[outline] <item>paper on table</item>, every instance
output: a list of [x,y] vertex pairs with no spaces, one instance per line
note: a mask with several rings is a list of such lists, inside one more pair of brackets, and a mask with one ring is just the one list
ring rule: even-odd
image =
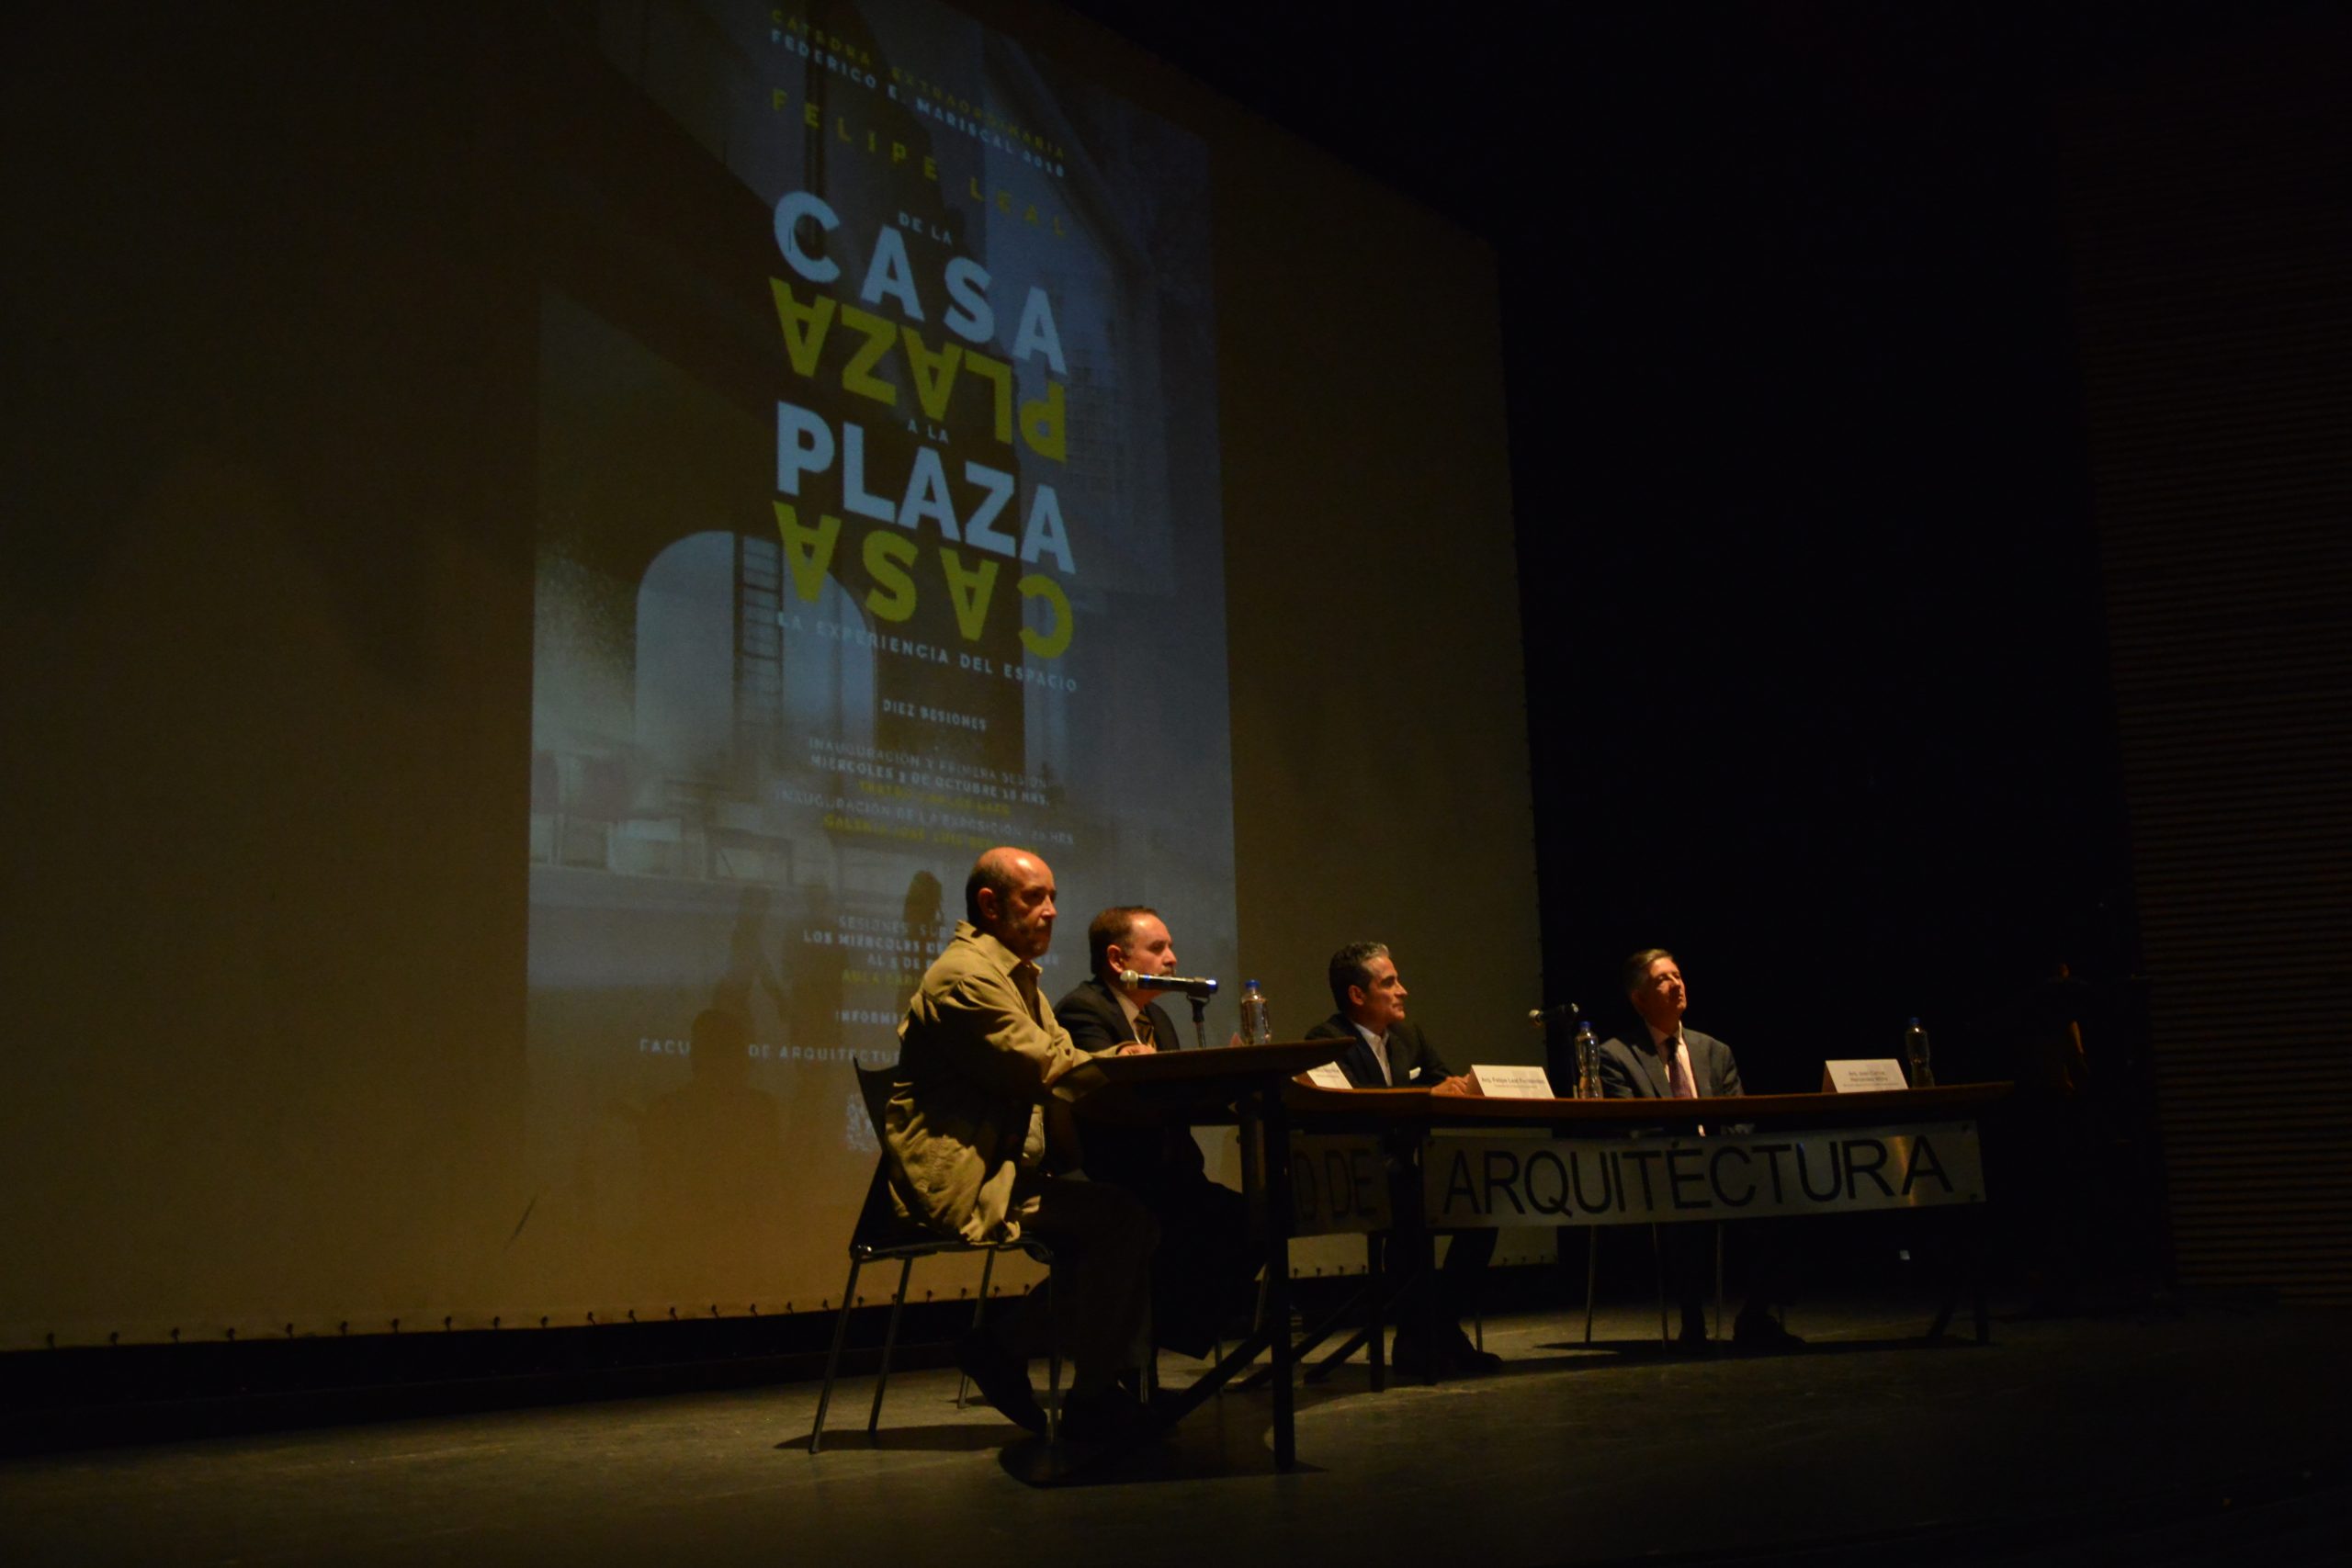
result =
[[1473,1066],[1471,1076],[1475,1091],[1487,1097],[1544,1099],[1556,1098],[1544,1069],[1539,1066],[1515,1065],[1477,1065]]
[[1825,1063],[1822,1089],[1830,1092],[1848,1092],[1901,1090],[1909,1087],[1900,1064],[1893,1058],[1882,1059],[1829,1061]]

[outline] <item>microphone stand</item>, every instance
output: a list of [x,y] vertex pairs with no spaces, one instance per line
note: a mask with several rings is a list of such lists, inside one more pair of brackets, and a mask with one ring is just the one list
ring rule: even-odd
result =
[[1127,968],[1119,975],[1120,983],[1131,988],[1173,989],[1182,987],[1191,1005],[1196,1048],[1206,1049],[1204,1017],[1207,999],[1218,987],[1215,978],[1170,981],[1164,977],[1148,977]]

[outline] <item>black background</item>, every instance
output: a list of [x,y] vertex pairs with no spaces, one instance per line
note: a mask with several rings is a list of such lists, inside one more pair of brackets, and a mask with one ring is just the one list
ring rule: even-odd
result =
[[1080,0],[1076,8],[1487,238],[1497,252],[1502,291],[1548,1001],[1582,1003],[1605,1032],[1630,1025],[1618,964],[1636,946],[1673,947],[1690,982],[1692,1023],[1735,1043],[1752,1089],[1810,1089],[1824,1057],[1894,1055],[1909,1015],[1929,1022],[1944,1078],[2001,1076],[2061,961],[2094,1058],[2143,1092],[2129,843],[2109,681],[2054,124],[2074,96],[2318,9],[2259,4],[1570,6],[1537,7],[1159,6]]

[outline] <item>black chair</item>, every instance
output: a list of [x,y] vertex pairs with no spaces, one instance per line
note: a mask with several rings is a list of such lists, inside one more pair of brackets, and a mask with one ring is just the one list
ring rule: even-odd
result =
[[[1597,1281],[1597,1258],[1598,1237],[1602,1227],[1589,1224],[1587,1229],[1588,1246],[1587,1292],[1585,1308],[1584,1344],[1592,1344]],[[1663,1341],[1670,1346],[1675,1338],[1668,1320],[1665,1273],[1659,1226],[1654,1223],[1649,1226]],[[1713,1334],[1718,1339],[1722,1336],[1724,1292],[1724,1236],[1723,1222],[1714,1222],[1714,1302]]]
[[[976,1252],[988,1254],[972,1328],[977,1333],[983,1325],[995,1253],[1019,1249],[1047,1267],[1048,1320],[1052,1321],[1052,1253],[1044,1243],[1028,1239],[992,1244],[975,1244],[940,1235],[898,1217],[888,1187],[888,1150],[881,1154],[848,1247],[850,1264],[809,1445],[810,1453],[819,1452],[860,1271],[868,1262],[899,1260],[902,1268],[891,1305],[867,1431],[876,1434],[913,1260],[923,1257]],[[877,1136],[884,1126],[892,1077],[890,1070],[856,1067],[859,1088]],[[1057,1346],[1049,1357],[1049,1390],[1046,1406],[1049,1442],[1057,1437],[1060,1362]],[[958,1407],[964,1404],[959,1386]]]

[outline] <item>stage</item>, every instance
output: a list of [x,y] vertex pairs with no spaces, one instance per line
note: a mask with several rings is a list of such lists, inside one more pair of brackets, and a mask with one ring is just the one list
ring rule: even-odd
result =
[[[821,1455],[805,1451],[818,1388],[804,1384],[54,1456],[0,1465],[0,1549],[11,1563],[187,1562],[1035,1562],[1216,1563],[1221,1559],[1481,1565],[1631,1561],[1915,1562],[2339,1562],[2350,1527],[2339,1314],[2211,1308],[2034,1320],[1996,1313],[1993,1345],[1920,1345],[1917,1303],[1854,1301],[1799,1307],[1791,1325],[1811,1342],[1802,1353],[1689,1359],[1659,1353],[1654,1306],[1606,1309],[1588,1348],[1580,1313],[1511,1316],[1486,1327],[1507,1369],[1485,1380],[1370,1393],[1361,1361],[1300,1393],[1297,1471],[1274,1472],[1263,1393],[1216,1399],[1163,1446],[1040,1483],[1042,1449],[978,1404],[958,1413],[952,1372],[894,1375],[878,1440],[863,1432],[870,1379],[842,1383]],[[1170,1356],[1163,1375],[1181,1385],[1193,1364]]]

